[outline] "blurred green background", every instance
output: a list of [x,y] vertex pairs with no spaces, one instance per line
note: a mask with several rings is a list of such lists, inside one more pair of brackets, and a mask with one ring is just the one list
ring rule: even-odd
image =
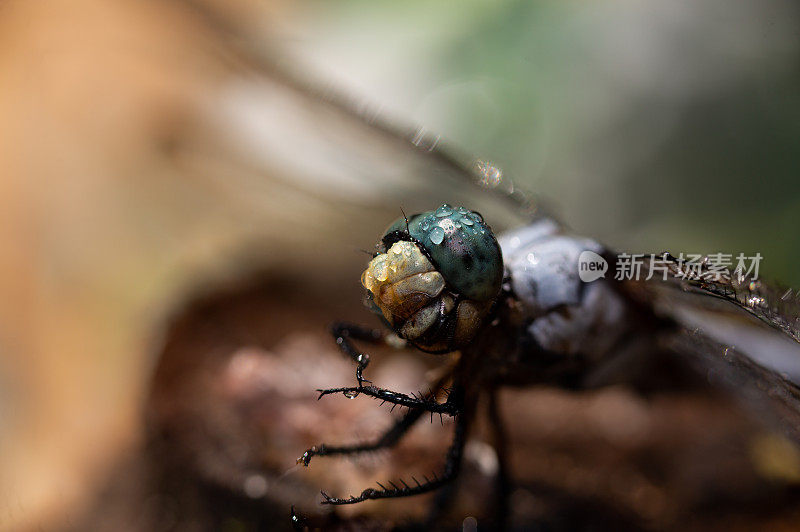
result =
[[351,0],[311,2],[302,13],[303,29],[288,46],[324,80],[331,80],[403,121],[420,124],[473,153],[493,160],[526,186],[547,198],[568,225],[618,248],[639,251],[762,253],[762,275],[792,285],[800,285],[800,252],[796,230],[800,216],[800,4],[785,1],[573,2],[376,2]]

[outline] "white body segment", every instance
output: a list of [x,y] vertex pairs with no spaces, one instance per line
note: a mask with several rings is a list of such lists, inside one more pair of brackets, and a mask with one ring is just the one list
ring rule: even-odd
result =
[[522,311],[531,321],[527,328],[529,334],[543,349],[567,355],[581,353],[592,358],[603,355],[609,351],[624,332],[626,305],[622,299],[603,278],[585,284],[578,275],[578,257],[584,250],[603,253],[603,247],[594,240],[561,234],[557,223],[544,219],[504,234],[498,240],[502,250],[506,273],[510,276],[512,289],[523,307]]

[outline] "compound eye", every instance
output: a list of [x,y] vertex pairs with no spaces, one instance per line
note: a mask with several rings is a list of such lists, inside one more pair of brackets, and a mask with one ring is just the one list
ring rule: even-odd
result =
[[502,255],[495,236],[480,214],[462,207],[455,207],[445,204],[435,210],[413,216],[408,220],[407,227],[405,219],[399,219],[388,228],[384,237],[398,231],[405,231],[423,247],[447,282],[458,293],[466,298],[478,301],[486,301],[493,300],[499,292],[503,274]]
[[459,348],[470,342],[481,326],[499,293],[503,274],[502,258],[499,246],[491,230],[479,214],[462,207],[454,207],[444,204],[436,210],[396,220],[385,232],[378,247],[380,252],[370,263],[362,276],[362,283],[370,295],[369,300],[381,313],[389,325],[402,337],[409,340],[422,349],[432,352],[444,352]]

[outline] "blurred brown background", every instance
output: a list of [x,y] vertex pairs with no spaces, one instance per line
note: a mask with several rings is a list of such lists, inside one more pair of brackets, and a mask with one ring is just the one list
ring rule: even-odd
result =
[[[400,210],[424,210],[444,200],[478,206],[498,229],[515,222],[501,204],[460,185],[443,168],[317,97],[336,94],[406,124],[422,124],[464,149],[499,162],[516,179],[549,199],[570,226],[623,249],[762,252],[765,274],[798,285],[797,207],[800,14],[793,2],[545,2],[384,3],[380,2],[55,1],[40,3],[9,0],[0,4],[0,425],[0,529],[94,529],[204,528],[201,500],[230,496],[233,510],[216,525],[236,530],[264,520],[253,500],[284,518],[293,501],[311,513],[319,486],[356,491],[398,465],[385,457],[370,466],[321,460],[306,472],[289,472],[294,454],[328,434],[339,441],[374,433],[388,421],[375,404],[315,403],[312,389],[348,377],[349,367],[328,344],[323,326],[337,317],[371,320],[360,307],[359,275],[365,249]],[[686,507],[718,504],[727,509],[698,514],[696,526],[734,511],[725,506],[750,501],[754,520],[777,514],[793,524],[795,450],[774,439],[709,390],[648,403],[624,388],[578,399],[554,390],[536,391],[521,404],[548,404],[575,424],[561,425],[547,413],[518,407],[521,448],[568,451],[541,464],[521,460],[520,473],[548,493],[561,490],[614,519],[668,528],[686,520]],[[413,391],[433,365],[424,357],[387,358],[383,379]],[[427,426],[408,456],[437,466],[440,433]],[[412,510],[408,504],[359,510],[380,520]],[[648,454],[664,473],[649,477],[629,453]],[[586,427],[610,447],[600,458],[584,451],[598,442],[574,427]],[[190,458],[173,473],[157,465],[185,449]],[[599,481],[622,462],[629,471],[612,487]],[[561,498],[538,494],[552,505],[519,504],[540,517]],[[758,458],[764,448],[782,464],[777,475]],[[200,484],[214,490],[175,498]],[[698,474],[711,455],[722,462]],[[672,418],[675,441],[661,432]],[[186,485],[171,486],[164,479],[186,478]],[[167,432],[166,450],[152,443]],[[579,416],[594,404],[600,416]],[[131,489],[113,484],[131,478]]]

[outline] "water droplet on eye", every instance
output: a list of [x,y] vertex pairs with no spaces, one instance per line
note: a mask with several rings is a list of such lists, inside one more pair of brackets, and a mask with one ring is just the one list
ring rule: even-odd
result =
[[443,241],[445,234],[444,230],[439,227],[435,227],[430,233],[429,237],[432,243],[436,245],[441,244]]
[[423,221],[421,225],[421,229],[424,231],[428,231],[430,229],[430,225],[428,221]]
[[372,274],[377,281],[383,282],[387,280],[388,276],[388,268],[386,262],[382,262],[377,264],[373,270]]
[[446,234],[450,234],[455,230],[456,226],[455,222],[450,218],[446,218],[441,220],[438,224],[439,227],[444,230]]
[[467,217],[464,217],[461,221],[462,224],[466,226],[471,226],[475,223],[472,220]]
[[356,390],[348,390],[343,392],[343,395],[349,399],[355,399],[359,394],[360,393]]
[[435,216],[440,218],[452,215],[453,214],[453,210],[452,209],[449,205],[445,204],[444,204],[435,211]]

